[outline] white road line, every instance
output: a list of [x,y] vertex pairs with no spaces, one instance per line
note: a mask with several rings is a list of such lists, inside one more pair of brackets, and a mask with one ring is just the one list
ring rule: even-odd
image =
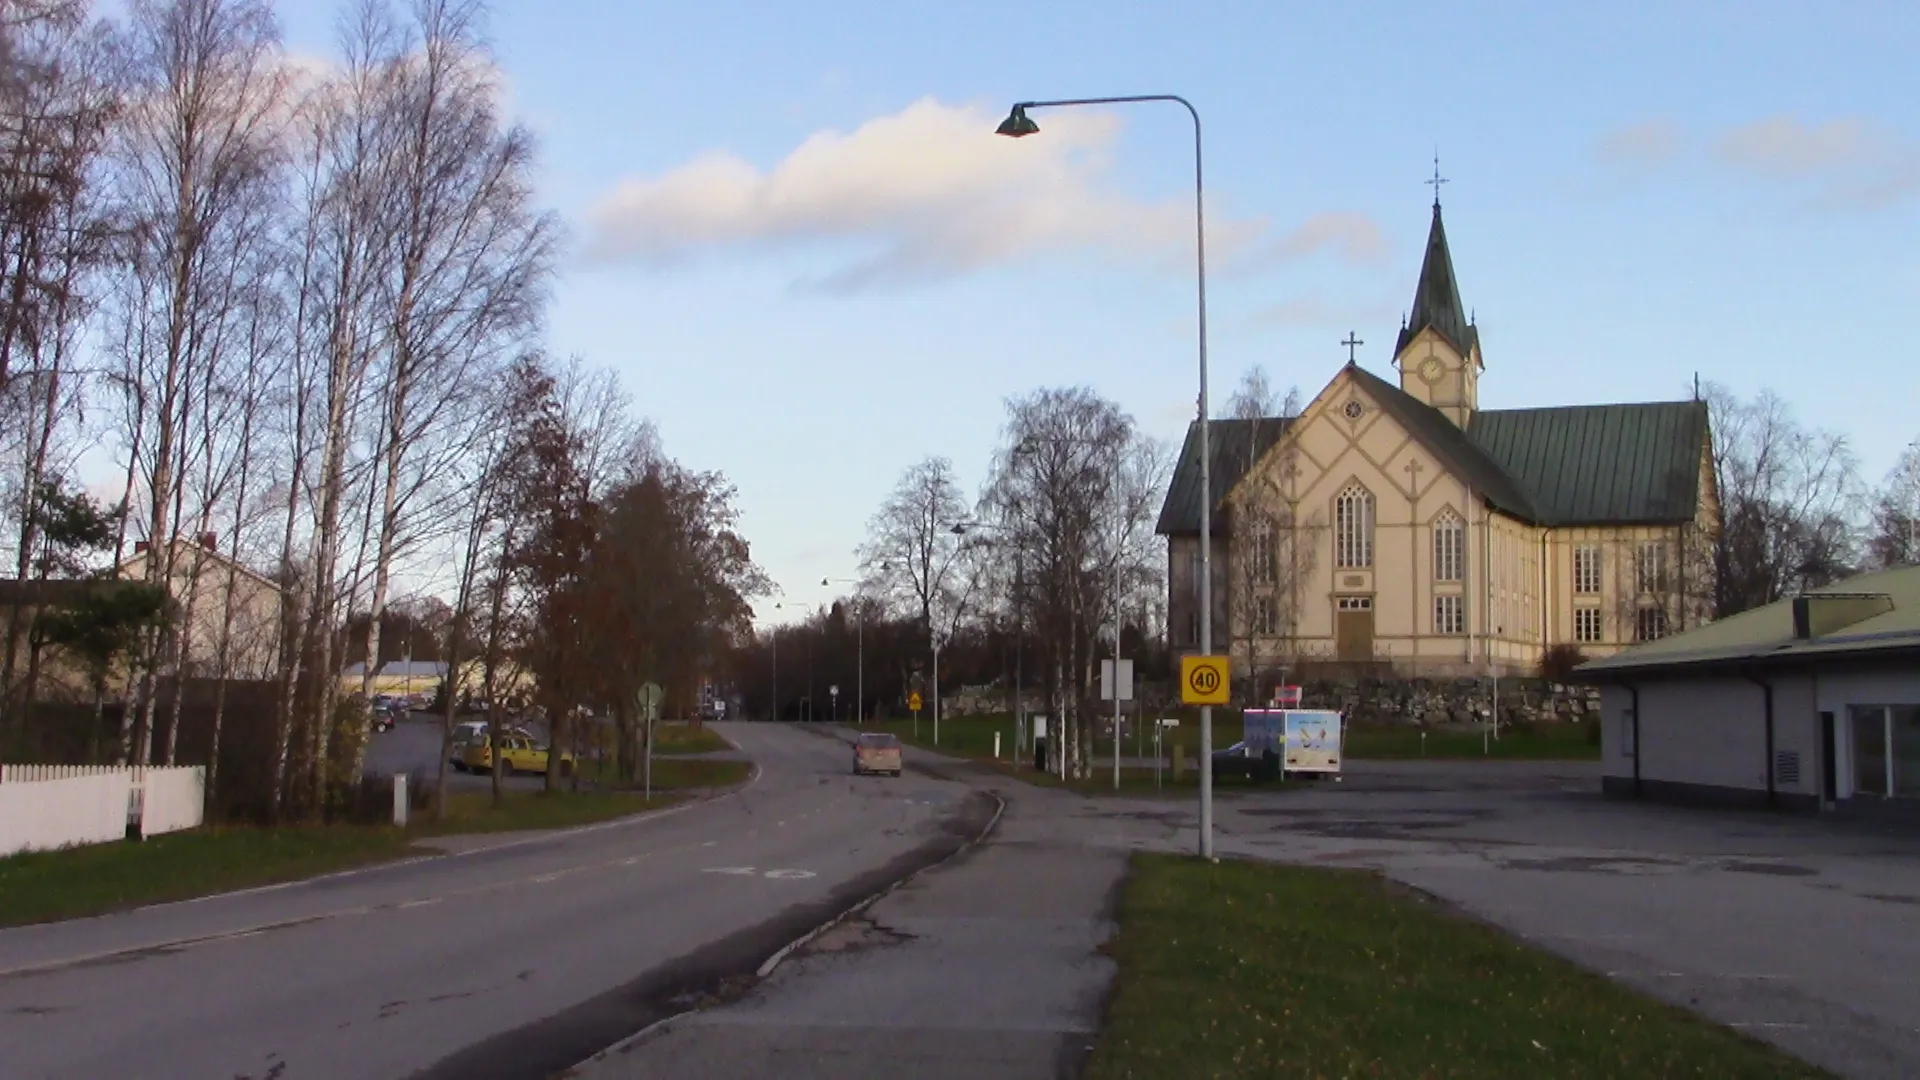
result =
[[[378,910],[414,907],[443,900],[490,893],[528,882],[529,878],[491,883],[399,905],[362,905],[294,919],[276,920],[213,934],[166,939],[0,969],[0,978],[60,969],[139,952],[186,948],[208,943],[252,937],[270,931],[370,914]],[[496,851],[659,818],[700,806],[718,803],[743,793],[761,778],[762,771],[756,762],[745,785],[721,796],[490,847],[388,863],[306,879],[140,908],[134,911],[149,911],[162,908],[289,889],[322,881],[335,880],[440,859],[452,859],[482,851]],[[65,921],[58,925],[65,926],[123,917],[133,912],[126,912]],[[613,860],[563,871],[538,880],[549,880],[574,870],[599,868],[620,864],[626,860]],[[683,850],[691,845],[665,851]]]

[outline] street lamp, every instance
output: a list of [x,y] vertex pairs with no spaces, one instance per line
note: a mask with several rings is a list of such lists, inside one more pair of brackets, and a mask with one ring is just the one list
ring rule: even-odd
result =
[[861,601],[864,583],[855,579],[839,579],[823,578],[821,583],[824,588],[836,583],[855,585],[856,622],[857,630],[857,674],[855,708],[857,726],[864,726],[864,605]]
[[[1201,617],[1200,653],[1212,655],[1211,517],[1212,499],[1209,430],[1202,129],[1200,117],[1192,104],[1178,95],[1140,95],[1130,96],[1017,102],[996,132],[1015,139],[1039,133],[1039,127],[1028,115],[1030,109],[1168,102],[1184,106],[1193,120],[1195,141],[1194,152],[1198,307],[1198,412],[1200,469]],[[1212,754],[1212,707],[1201,707],[1199,854],[1207,858],[1213,857]]]

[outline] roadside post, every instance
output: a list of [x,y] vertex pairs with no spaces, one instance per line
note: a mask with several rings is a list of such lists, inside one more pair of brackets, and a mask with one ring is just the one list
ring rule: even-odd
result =
[[919,691],[915,690],[910,692],[908,699],[908,706],[913,715],[913,736],[917,741],[918,733],[919,714],[923,705],[923,700]]
[[1102,698],[1113,702],[1113,785],[1115,792],[1120,789],[1122,722],[1122,701],[1133,701],[1133,661],[1128,659],[1106,659],[1101,661],[1101,684]]
[[[1213,859],[1212,831],[1213,811],[1212,726],[1211,707],[1229,705],[1231,695],[1231,672],[1228,657],[1218,655],[1188,655],[1181,658],[1181,688],[1183,705],[1201,706],[1201,731],[1199,755],[1200,817],[1201,854],[1203,858]],[[1203,603],[1202,630],[1203,647],[1211,644],[1210,608],[1211,588],[1201,589]],[[1211,549],[1210,545],[1202,545],[1203,562]],[[1203,513],[1210,509],[1210,502],[1202,499]],[[1201,454],[1203,470],[1208,459],[1204,449]],[[1204,435],[1206,428],[1204,421],[1200,427]]]
[[833,683],[830,687],[830,721],[837,724],[837,701],[839,693],[839,686]]
[[636,696],[644,728],[645,755],[644,760],[644,800],[651,802],[651,764],[654,750],[653,725],[660,704],[664,696],[662,688],[657,684],[650,682],[643,685]]
[[398,772],[393,778],[393,824],[401,828],[408,827],[409,803],[407,789],[407,774]]

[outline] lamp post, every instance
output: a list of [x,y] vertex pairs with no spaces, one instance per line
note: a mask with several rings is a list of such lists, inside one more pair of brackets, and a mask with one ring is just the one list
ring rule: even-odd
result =
[[[1212,507],[1208,388],[1203,161],[1201,120],[1193,104],[1176,95],[1137,95],[1129,96],[1018,102],[997,129],[998,134],[1018,138],[1038,133],[1040,129],[1027,113],[1040,108],[1090,106],[1164,102],[1179,104],[1189,112],[1194,128],[1194,149],[1198,339],[1198,413],[1200,470],[1201,616],[1200,651],[1204,656],[1212,653],[1211,515]],[[1212,707],[1201,707],[1199,855],[1208,859],[1213,857],[1212,754]]]
[[[778,679],[778,666],[777,651],[779,627],[777,614],[775,625],[770,628],[770,636],[772,660],[772,670],[769,719],[776,722],[779,718],[778,695],[777,691]],[[784,607],[781,603],[775,603],[774,609],[777,613]]]
[[857,586],[855,594],[857,637],[857,673],[855,706],[856,726],[864,726],[864,608],[862,591],[863,583],[854,579],[837,579],[823,578],[821,583],[824,588],[834,583],[852,584]]

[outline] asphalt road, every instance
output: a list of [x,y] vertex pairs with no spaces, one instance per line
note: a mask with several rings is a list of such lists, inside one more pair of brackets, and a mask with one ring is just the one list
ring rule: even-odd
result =
[[902,778],[851,777],[844,745],[780,725],[732,724],[725,733],[762,766],[756,781],[735,795],[661,815],[287,886],[81,921],[0,931],[0,1069],[8,1078],[132,1076],[294,1080],[311,1077],[546,1077],[705,996],[726,997],[773,951],[870,892],[955,850],[991,817],[991,798],[912,770]]

